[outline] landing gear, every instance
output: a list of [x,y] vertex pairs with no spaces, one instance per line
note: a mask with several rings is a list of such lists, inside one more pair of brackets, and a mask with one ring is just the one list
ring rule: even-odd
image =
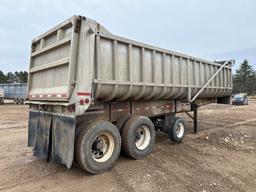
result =
[[194,134],[197,134],[198,124],[198,116],[197,118],[198,114],[198,106],[196,105],[193,106],[194,110],[193,109],[194,113],[194,117],[193,119],[194,125]]
[[194,104],[192,104],[192,106],[193,116],[187,112],[185,113],[193,120],[194,128],[194,134],[197,134],[198,128],[198,105]]

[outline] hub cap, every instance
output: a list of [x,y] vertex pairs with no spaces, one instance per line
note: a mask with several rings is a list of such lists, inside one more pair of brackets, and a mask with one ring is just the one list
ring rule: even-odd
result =
[[143,125],[144,126],[139,127],[136,132],[135,140],[135,144],[138,149],[143,150],[149,145],[151,136],[149,128],[147,126]]
[[177,124],[175,131],[176,129],[176,134],[178,138],[181,138],[184,134],[184,129],[185,131],[184,126],[182,122],[179,122],[178,125]]
[[92,151],[92,156],[95,161],[100,162],[104,162],[108,160],[111,157],[114,150],[114,140],[112,135],[107,132],[103,132],[96,136],[91,147]]

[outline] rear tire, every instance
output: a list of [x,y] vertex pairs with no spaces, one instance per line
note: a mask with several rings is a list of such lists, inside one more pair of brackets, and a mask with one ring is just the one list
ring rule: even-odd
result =
[[152,150],[155,143],[155,128],[151,120],[148,118],[144,116],[134,116],[129,119],[128,120],[125,125],[122,134],[122,145],[123,149],[126,154],[134,159],[140,159],[150,154]]
[[87,126],[84,124],[79,125],[82,126],[81,131],[78,136],[75,147],[75,151],[76,159],[80,167],[84,170],[90,173],[95,174],[107,171],[107,170],[111,169],[118,158],[121,148],[121,137],[119,131],[117,127],[111,123],[106,121],[97,121]]
[[118,128],[120,132],[121,135],[122,133],[122,129],[123,131],[124,126],[128,120],[130,118],[131,118],[132,115],[126,115],[117,120],[116,125],[117,129]]
[[183,139],[185,135],[185,125],[184,121],[180,118],[175,118],[175,120],[168,132],[168,135],[170,139],[176,143],[180,143]]

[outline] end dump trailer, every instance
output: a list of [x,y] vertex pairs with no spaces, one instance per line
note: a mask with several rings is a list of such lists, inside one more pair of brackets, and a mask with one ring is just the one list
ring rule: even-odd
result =
[[4,91],[4,99],[8,99],[15,100],[13,101],[17,104],[22,104],[26,101],[27,97],[27,83],[12,83],[8,84],[0,84],[0,89],[1,87]]
[[213,102],[228,103],[232,88],[231,61],[212,62],[156,47],[114,35],[101,25],[95,21],[83,16],[74,16],[34,39],[32,43],[28,90],[28,98],[30,106],[28,146],[33,147],[35,156],[62,163],[70,168],[75,157],[82,169],[92,173],[104,172],[112,167],[117,159],[122,148],[127,155],[134,159],[140,159],[150,154],[155,142],[155,130],[164,131],[174,142],[181,142],[185,134],[185,124],[183,120],[175,116],[176,113],[185,112],[194,120],[194,131],[197,132],[197,109],[199,105]]

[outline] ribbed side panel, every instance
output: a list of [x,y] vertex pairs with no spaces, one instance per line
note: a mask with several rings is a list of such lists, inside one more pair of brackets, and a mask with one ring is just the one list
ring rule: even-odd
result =
[[[143,99],[143,100],[156,99],[168,99],[187,98],[189,88],[190,86],[192,96],[208,81],[221,66],[220,64],[210,62],[167,52],[157,50],[148,46],[143,46],[133,43],[103,36],[97,35],[96,48],[97,50],[96,59],[97,70],[94,76],[94,82],[96,85],[96,89],[95,93],[96,99],[110,100],[115,99],[122,99],[132,98],[136,100]],[[231,94],[232,88],[232,83],[231,66],[226,66],[213,80],[201,94],[199,97],[223,97]]]

